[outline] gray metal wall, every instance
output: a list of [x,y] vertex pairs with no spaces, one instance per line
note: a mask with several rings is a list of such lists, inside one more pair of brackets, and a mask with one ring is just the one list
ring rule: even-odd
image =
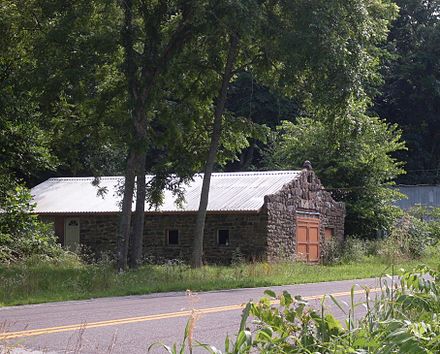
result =
[[408,199],[403,199],[394,203],[398,206],[404,209],[408,209],[415,205],[431,206],[440,207],[440,185],[397,185],[395,188],[408,197]]

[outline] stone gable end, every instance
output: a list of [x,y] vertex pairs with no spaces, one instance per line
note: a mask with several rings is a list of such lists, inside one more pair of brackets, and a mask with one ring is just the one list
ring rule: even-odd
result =
[[266,213],[267,225],[266,256],[268,261],[276,261],[281,259],[294,260],[297,258],[296,248],[297,246],[296,234],[297,230],[297,221],[298,217],[307,217],[319,219],[319,234],[320,250],[322,251],[325,238],[326,229],[332,232],[332,235],[337,241],[342,242],[344,238],[344,230],[345,208],[344,203],[336,202],[328,191],[325,191],[320,181],[313,171],[303,170],[299,177],[283,187],[279,192],[265,197],[265,203],[261,213]]

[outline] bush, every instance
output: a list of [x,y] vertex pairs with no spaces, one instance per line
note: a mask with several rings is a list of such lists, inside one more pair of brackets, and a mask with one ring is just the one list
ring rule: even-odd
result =
[[[323,298],[320,310],[311,307],[299,296],[294,297],[285,291],[278,296],[271,290],[265,292],[266,296],[257,303],[249,302],[244,309],[239,329],[234,341],[227,337],[225,341],[225,354],[266,353],[417,353],[440,353],[440,324],[438,316],[440,312],[440,303],[438,299],[440,292],[440,273],[425,267],[417,267],[414,271],[405,273],[401,278],[400,283],[384,282],[378,296],[373,298],[369,289],[365,289],[365,300],[357,304],[353,294],[349,305],[340,302],[333,297],[326,298],[343,311],[347,317],[344,325],[330,313],[326,311]],[[188,323],[183,342],[180,347],[184,349],[188,344],[191,352],[193,342],[210,353],[223,354],[220,350],[210,345],[196,342],[192,339],[192,331],[187,330],[195,324],[192,318]],[[360,306],[365,306],[367,310],[365,317],[356,320],[355,314]],[[178,353],[177,346],[172,347],[162,346],[169,353]],[[251,318],[253,325],[248,323]]]
[[0,202],[0,263],[7,264],[28,258],[35,255],[51,258],[61,257],[65,252],[57,242],[51,226],[40,221],[36,215],[32,214],[34,207],[30,193],[26,188],[20,185],[15,185],[3,197]]
[[322,263],[325,265],[336,264],[340,263],[341,259],[342,251],[342,247],[340,243],[338,242],[333,238],[332,239],[324,241],[323,246],[321,251],[322,253]]
[[437,244],[440,240],[440,207],[434,208],[435,207],[415,206],[408,211],[408,214],[421,221],[424,226],[424,230],[429,234],[429,240],[430,244]]
[[344,263],[349,263],[356,262],[360,261],[365,258],[366,254],[366,241],[355,237],[350,237],[345,240],[342,250],[341,261]]
[[403,217],[396,221],[391,230],[390,234],[383,242],[379,254],[385,259],[392,261],[399,259],[419,259],[424,255],[427,247],[432,244],[431,235],[427,226],[427,223],[416,218],[408,213],[405,213]]
[[361,261],[370,256],[376,256],[378,253],[378,249],[381,247],[382,241],[378,240],[369,240],[361,239],[355,236],[349,236],[341,243],[333,239],[324,241],[322,252],[322,264],[347,264]]
[[402,213],[402,216],[395,221],[390,229],[389,234],[383,239],[370,240],[352,236],[347,237],[340,247],[336,247],[333,241],[324,243],[323,252],[323,264],[346,263],[352,263],[361,260],[366,257],[379,255],[385,263],[392,263],[403,260],[419,259],[425,255],[429,247],[440,243],[440,208],[432,208],[430,209],[418,207],[406,212]]

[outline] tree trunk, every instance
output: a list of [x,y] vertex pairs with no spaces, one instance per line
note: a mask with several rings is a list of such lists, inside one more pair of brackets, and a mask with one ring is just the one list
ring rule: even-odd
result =
[[117,238],[117,268],[119,272],[121,272],[127,269],[127,260],[130,231],[132,208],[132,204],[134,191],[135,177],[135,168],[136,156],[135,152],[131,149],[128,156],[125,175],[124,188],[120,220]]
[[130,257],[130,267],[135,268],[141,264],[143,252],[143,236],[144,226],[145,208],[146,188],[145,175],[146,155],[145,148],[139,155],[137,163],[137,169],[136,177],[137,175],[136,188],[136,209],[133,218],[133,226],[131,242]]
[[[137,4],[132,0],[125,0],[120,3],[124,16],[124,22],[121,32],[122,45],[125,51],[124,70],[127,81],[129,107],[132,108],[133,136],[134,140],[129,143],[130,147],[125,176],[125,184],[120,223],[117,238],[117,267],[119,271],[124,271],[127,267],[128,246],[130,242],[131,211],[134,191],[135,175],[138,174],[136,204],[136,210],[134,219],[132,247],[133,251],[132,256],[133,262],[138,263],[142,256],[142,248],[144,216],[145,190],[145,143],[147,134],[146,105],[149,101],[150,92],[155,88],[157,78],[167,67],[174,55],[181,50],[192,34],[190,21],[194,14],[194,5],[198,2],[184,1],[182,8],[182,20],[165,45],[161,55],[159,55],[159,50],[162,46],[160,42],[161,36],[155,36],[161,22],[168,12],[163,12],[158,24],[153,31],[155,41],[151,42],[151,36],[145,35],[142,64],[137,63],[135,45],[136,32],[133,23],[133,8]],[[144,24],[148,18],[148,12],[142,13]],[[143,11],[147,11],[149,6],[143,6]],[[151,67],[150,62],[157,63]],[[158,6],[163,7],[161,2]]]
[[193,244],[193,248],[191,264],[192,268],[197,268],[203,266],[203,245],[204,231],[209,195],[211,177],[216,160],[217,152],[221,135],[222,126],[221,125],[227,96],[227,92],[238,50],[238,35],[232,34],[230,38],[230,42],[227,59],[224,71],[221,88],[218,95],[215,108],[213,129],[211,135],[211,140],[207,160],[205,166],[199,208],[197,213]]
[[[134,146],[130,146],[127,161],[124,184],[124,189],[120,220],[117,236],[117,268],[119,272],[127,270],[127,261],[130,236],[132,209],[136,170],[137,151]],[[127,80],[128,88],[127,86],[130,106],[134,106],[137,95],[136,67],[134,62],[133,35],[133,18],[132,9],[133,5],[132,0],[127,0],[120,3],[124,13],[124,25],[121,31],[121,37],[125,52],[125,67],[124,69]],[[132,119],[136,118],[131,116]]]

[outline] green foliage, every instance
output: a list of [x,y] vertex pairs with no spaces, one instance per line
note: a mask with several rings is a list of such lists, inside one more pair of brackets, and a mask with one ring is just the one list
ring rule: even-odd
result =
[[361,100],[366,98],[366,85],[377,85],[378,78],[379,59],[382,54],[378,48],[379,44],[384,42],[391,22],[397,15],[397,6],[387,1],[305,1],[277,2],[272,9],[272,15],[269,19],[268,31],[270,35],[267,45],[269,58],[277,58],[279,65],[275,64],[267,74],[271,75],[273,80],[277,80],[284,92],[300,97],[310,111],[325,111],[329,118],[346,111],[348,102],[354,97]]
[[341,245],[338,241],[333,238],[332,238],[328,240],[324,240],[324,241],[321,247],[321,262],[325,265],[336,264],[340,262],[341,250]]
[[[354,100],[368,101],[373,87],[377,87],[381,82],[379,72],[380,59],[386,52],[378,47],[385,41],[391,22],[397,15],[397,6],[387,1],[312,1],[276,1],[265,4],[262,13],[262,29],[256,34],[248,51],[255,56],[246,59],[252,65],[246,65],[231,88],[228,107],[237,114],[241,114],[254,121],[263,123],[271,127],[278,125],[281,119],[293,121],[298,114],[318,112],[321,117],[330,121],[339,115],[345,115],[350,109],[350,102]],[[230,167],[234,169],[271,168],[260,161],[259,149],[261,145],[251,140],[251,146],[240,158],[240,163]]]
[[27,1],[24,15],[31,16],[31,23],[41,27],[40,31],[32,32],[32,42],[29,48],[34,65],[29,86],[38,93],[37,98],[43,118],[40,123],[51,135],[51,149],[60,162],[58,170],[60,174],[80,175],[105,173],[109,174],[121,171],[124,148],[124,138],[127,134],[124,124],[126,116],[124,108],[125,95],[121,85],[122,77],[119,68],[122,62],[122,55],[118,45],[119,34],[117,26],[108,26],[119,22],[120,18],[117,3],[101,1],[82,1],[66,4],[62,1],[40,2]]
[[417,259],[430,252],[432,248],[439,244],[440,236],[440,219],[439,208],[427,208],[419,206],[411,209],[403,214],[403,216],[397,219],[393,225],[388,236],[382,243],[378,253],[385,259],[394,260],[397,258]]
[[[0,306],[14,305],[113,296],[144,294],[162,292],[191,290],[196,291],[257,287],[350,279],[356,279],[380,276],[389,265],[377,257],[359,259],[355,263],[325,266],[321,265],[312,266],[299,262],[272,264],[264,263],[238,264],[231,266],[206,266],[196,270],[178,262],[170,262],[159,265],[145,264],[138,269],[119,274],[114,271],[114,265],[107,257],[97,262],[90,258],[84,263],[74,253],[65,253],[61,256],[49,259],[44,255],[34,255],[24,260],[6,265],[0,265]],[[439,249],[434,250],[429,258],[422,258],[428,264],[438,264]],[[399,262],[396,267],[410,268],[418,264],[413,261]]]
[[428,230],[426,223],[408,214],[404,214],[401,218],[397,219],[391,229],[388,237],[383,241],[383,245],[379,252],[384,258],[389,260],[392,262],[397,258],[403,258],[416,259],[425,254],[427,248],[432,242],[431,236]]
[[[385,245],[383,240],[376,240],[361,239],[357,237],[349,236],[344,239],[344,242],[338,242],[333,239],[325,242],[322,249],[323,255],[322,260],[323,264],[354,264],[375,258],[381,253]],[[400,258],[396,258],[390,259],[383,256],[382,261],[385,264],[391,264],[389,262],[401,260]],[[390,246],[395,246],[394,244],[390,243]],[[402,259],[407,259],[404,256]]]
[[399,16],[392,26],[388,38],[386,48],[391,54],[383,64],[382,72],[385,83],[381,90],[381,94],[377,97],[374,109],[381,117],[386,117],[391,122],[398,123],[403,131],[403,135],[408,147],[408,153],[400,154],[401,159],[407,161],[407,169],[409,173],[405,176],[401,176],[399,180],[406,184],[423,183],[439,183],[440,149],[440,122],[438,115],[440,104],[440,1],[436,0],[427,1],[423,0],[395,0],[400,9]]
[[1,34],[0,55],[0,154],[0,194],[6,193],[5,186],[11,185],[2,179],[27,178],[44,170],[52,168],[56,165],[55,159],[51,156],[50,145],[50,135],[38,123],[42,118],[36,98],[37,93],[28,88],[29,80],[29,72],[33,67],[33,59],[30,55],[29,47],[33,38],[24,28],[27,24],[25,16],[21,15],[19,7],[14,2],[6,1],[0,8],[0,30]]
[[352,237],[347,237],[344,241],[342,246],[341,253],[340,261],[343,263],[347,263],[351,264],[359,261],[370,255],[368,251],[368,247],[367,246],[371,243],[375,242],[380,243],[380,241],[376,241],[362,240],[358,238]]
[[54,258],[61,257],[64,252],[56,242],[56,239],[51,226],[40,221],[37,216],[32,214],[33,208],[30,192],[24,187],[17,184],[13,185],[11,184],[8,189],[7,193],[3,195],[0,201],[0,263],[6,264],[28,258],[37,255],[49,258]]
[[[148,124],[148,134],[142,146],[148,150],[149,172],[156,173],[161,180],[152,189],[151,196],[160,199],[156,190],[168,186],[168,175],[173,172],[186,179],[203,165],[213,110],[213,102],[217,96],[226,54],[228,33],[232,27],[240,38],[240,48],[235,73],[252,73],[261,88],[249,94],[258,98],[260,106],[273,97],[272,91],[279,90],[285,96],[298,96],[298,101],[311,102],[310,107],[344,106],[352,93],[360,90],[359,85],[373,76],[377,63],[373,58],[377,45],[385,36],[390,19],[394,16],[395,8],[387,2],[376,0],[367,4],[363,2],[327,1],[262,2],[248,0],[239,2],[221,1],[149,3],[134,2],[133,63],[139,68],[144,65],[145,71],[138,70],[135,74],[144,90],[150,84],[148,70],[155,67],[161,72],[143,107]],[[30,145],[45,149],[29,157],[51,154],[53,162],[40,165],[42,170],[58,166],[56,173],[74,175],[120,173],[133,130],[129,123],[133,113],[123,72],[126,68],[120,30],[123,26],[123,12],[118,3],[102,1],[79,1],[67,4],[62,1],[40,2],[26,0],[18,7],[15,1],[5,1],[0,11],[2,30],[1,75],[6,78],[4,112],[5,122],[12,119],[10,126],[23,132],[15,137],[20,141],[32,138],[38,142]],[[236,159],[243,148],[257,140],[265,139],[267,128],[255,125],[264,121],[231,103],[230,112],[224,116],[224,129],[219,156],[220,168],[228,161]],[[188,28],[177,41],[169,41],[188,7],[192,11],[188,19]],[[290,107],[290,100],[282,99],[287,109],[279,109],[279,102],[263,114],[288,114],[297,107]],[[24,169],[32,182],[40,178],[35,163]],[[164,52],[177,54],[169,60],[157,54]],[[163,51],[169,42],[171,52]],[[159,65],[162,59],[166,60],[166,65]],[[269,120],[266,125],[273,126],[274,122]],[[16,116],[26,123],[17,122]],[[268,93],[263,84],[272,90]]]
[[420,215],[435,214],[435,210],[426,212],[424,208],[416,208],[409,213],[405,213],[394,221],[387,235],[383,238],[369,240],[351,236],[345,238],[344,242],[340,243],[333,240],[326,241],[323,245],[322,250],[323,256],[321,261],[325,264],[351,264],[371,258],[379,256],[385,264],[392,264],[398,261],[411,260],[416,260],[434,254],[438,254],[438,246],[440,246],[438,235],[438,222],[432,219],[424,220],[413,215]]
[[57,166],[59,173],[80,174],[98,172],[106,170],[110,173],[116,170],[113,156],[120,154],[124,124],[119,125],[117,134],[109,132],[109,128],[116,117],[120,122],[123,96],[119,86],[120,76],[117,71],[121,56],[117,49],[117,29],[107,24],[119,19],[114,5],[98,1],[83,1],[65,5],[64,1],[40,2],[26,0],[19,3],[15,1],[5,1],[0,8],[2,43],[0,51],[0,74],[2,78],[0,110],[2,140],[0,144],[3,165],[10,165],[15,176],[24,178],[28,182],[39,180],[42,172],[53,174],[53,169]]
[[440,239],[440,207],[435,207],[415,206],[408,211],[409,215],[421,221],[424,229],[424,232],[428,234],[428,240],[430,244],[434,244],[439,243]]
[[273,151],[269,151],[269,156],[273,165],[283,168],[298,168],[306,160],[311,160],[314,169],[325,187],[333,196],[336,200],[345,202],[347,211],[346,224],[346,233],[370,237],[378,230],[389,228],[398,212],[397,208],[390,206],[390,202],[397,198],[400,194],[389,188],[395,178],[404,172],[400,163],[392,156],[395,152],[404,149],[404,144],[401,140],[401,133],[396,125],[390,125],[378,118],[368,116],[362,112],[362,107],[357,107],[349,115],[340,117],[332,122],[309,118],[299,118],[296,123],[283,122],[279,129],[280,135],[275,144]]
[[[266,291],[265,296],[257,303],[249,302],[243,311],[241,324],[235,340],[226,337],[224,352],[208,344],[197,344],[207,352],[216,354],[273,353],[368,353],[437,353],[440,349],[440,324],[438,316],[440,309],[440,288],[439,283],[440,273],[423,265],[403,274],[398,285],[391,279],[384,282],[378,297],[373,298],[370,289],[365,288],[365,301],[355,302],[355,286],[352,287],[349,305],[339,301],[331,295],[321,300],[321,309],[312,308],[307,302],[299,296],[294,297],[286,291],[277,296],[273,291]],[[347,317],[344,325],[331,314],[327,312],[325,302],[332,301]],[[354,315],[361,305],[367,309],[366,315],[357,321]]]

